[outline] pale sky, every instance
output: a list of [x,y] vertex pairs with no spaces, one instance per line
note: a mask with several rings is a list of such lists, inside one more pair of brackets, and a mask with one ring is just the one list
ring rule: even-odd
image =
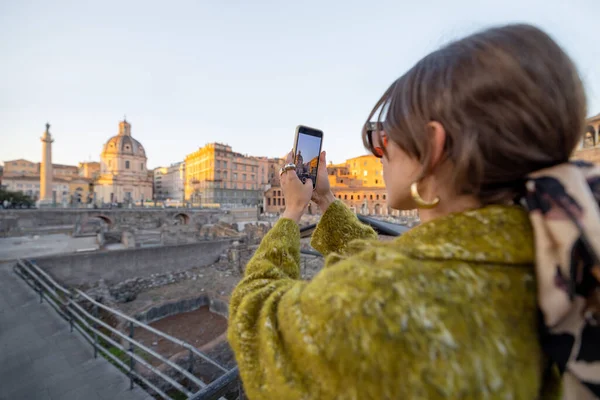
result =
[[324,148],[335,163],[365,153],[359,131],[371,108],[387,86],[428,53],[451,40],[488,26],[517,22],[533,23],[550,33],[574,59],[587,86],[589,115],[600,113],[600,47],[597,34],[600,21],[600,0],[553,0],[353,1],[349,0],[259,1],[221,0],[170,1],[0,0],[0,161],[21,158],[41,160],[40,137],[48,120],[54,137],[53,162],[73,165],[80,161],[99,160],[103,144],[118,131],[118,123],[125,114],[132,125],[132,135],[145,146],[150,168],[183,160],[184,156],[211,141],[229,143],[235,151],[260,156],[281,156],[292,148],[295,126],[302,124],[324,130]]

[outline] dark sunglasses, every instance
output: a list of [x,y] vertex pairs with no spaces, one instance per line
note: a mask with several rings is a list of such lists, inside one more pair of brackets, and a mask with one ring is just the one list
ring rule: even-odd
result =
[[[385,149],[388,144],[388,136],[384,133],[382,124],[377,122],[368,122],[366,128],[366,133],[369,149],[374,156],[378,158],[382,158],[385,153]],[[373,133],[377,133],[379,138],[378,142],[382,146],[375,146],[373,138]]]

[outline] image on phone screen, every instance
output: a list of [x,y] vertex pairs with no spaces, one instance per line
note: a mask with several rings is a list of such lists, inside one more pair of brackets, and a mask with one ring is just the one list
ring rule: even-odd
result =
[[317,175],[323,135],[322,131],[302,126],[297,127],[296,143],[294,151],[294,163],[296,166],[296,173],[300,180],[304,183],[310,178],[315,188]]

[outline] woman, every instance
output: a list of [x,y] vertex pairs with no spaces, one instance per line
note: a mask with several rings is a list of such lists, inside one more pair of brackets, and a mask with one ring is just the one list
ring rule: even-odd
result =
[[[382,129],[363,129],[364,144],[382,161],[389,206],[395,209],[420,209],[421,225],[390,242],[377,242],[374,230],[360,223],[354,214],[333,196],[329,186],[324,152],[321,158],[315,192],[310,181],[303,185],[293,171],[282,170],[281,180],[287,208],[274,228],[266,235],[231,298],[229,336],[249,399],[532,399],[558,392],[539,343],[533,232],[527,211],[513,201],[524,193],[524,178],[538,170],[565,164],[582,136],[586,112],[584,90],[573,63],[552,39],[538,29],[525,25],[512,25],[476,33],[428,55],[390,86],[371,113]],[[297,223],[311,198],[324,213],[311,241],[314,248],[326,255],[326,266],[310,283],[300,280],[300,237]]]

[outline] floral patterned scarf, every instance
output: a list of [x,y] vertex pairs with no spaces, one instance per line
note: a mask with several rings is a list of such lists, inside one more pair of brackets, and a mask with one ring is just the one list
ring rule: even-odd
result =
[[538,286],[538,302],[542,315],[541,343],[545,352],[561,371],[563,384],[563,399],[575,400],[600,399],[600,209],[600,168],[584,162],[572,162],[541,170],[530,175],[525,183],[526,191],[524,205],[528,208],[535,238],[536,260],[536,271]]

